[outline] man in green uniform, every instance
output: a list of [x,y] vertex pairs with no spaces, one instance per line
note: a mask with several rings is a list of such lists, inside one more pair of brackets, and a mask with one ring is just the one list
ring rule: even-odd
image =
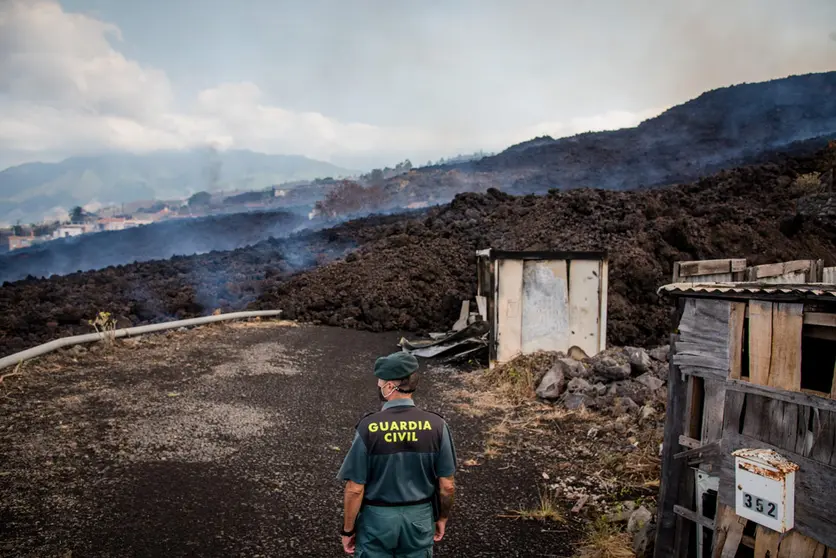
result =
[[405,351],[376,359],[374,370],[379,398],[385,402],[379,412],[368,414],[357,423],[353,442],[338,474],[339,479],[346,481],[344,496],[344,521],[341,533],[344,551],[360,558],[394,557],[401,558],[432,557],[434,542],[442,540],[453,503],[456,456],[451,433],[444,419],[440,415],[417,408],[411,396],[417,385],[417,359]]

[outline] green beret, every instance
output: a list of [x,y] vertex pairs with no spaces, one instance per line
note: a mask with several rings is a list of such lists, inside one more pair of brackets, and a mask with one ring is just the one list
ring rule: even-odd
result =
[[396,352],[384,357],[381,357],[376,360],[374,370],[374,375],[386,381],[400,379],[410,376],[418,367],[418,361],[414,356],[406,352]]

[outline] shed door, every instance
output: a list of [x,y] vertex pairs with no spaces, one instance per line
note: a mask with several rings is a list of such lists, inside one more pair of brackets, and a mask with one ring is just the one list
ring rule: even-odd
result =
[[507,362],[519,354],[521,350],[521,323],[522,317],[521,306],[523,270],[523,260],[498,260],[496,264],[497,282],[496,318],[497,329],[496,334],[497,348],[496,361],[501,362]]
[[601,261],[583,260],[573,260],[570,265],[570,312],[571,316],[570,325],[570,342],[572,346],[577,346],[589,355],[597,354],[602,348],[600,344],[601,290],[601,279],[600,274],[602,266]]
[[567,351],[569,347],[569,299],[567,285],[567,266],[565,261],[544,261],[526,260],[523,266],[522,295],[522,315],[521,338],[522,352],[526,354],[538,351]]

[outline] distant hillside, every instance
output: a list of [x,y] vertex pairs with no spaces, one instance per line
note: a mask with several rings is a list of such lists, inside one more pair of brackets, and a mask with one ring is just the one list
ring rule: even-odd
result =
[[56,208],[66,210],[75,205],[83,205],[95,200],[101,203],[119,203],[142,199],[173,199],[185,197],[200,190],[255,190],[279,183],[323,177],[350,176],[358,172],[301,156],[269,155],[246,151],[191,150],[158,152],[143,155],[111,154],[93,157],[74,157],[58,163],[29,163],[0,171],[0,222],[13,223],[19,219],[25,223],[37,220]]
[[823,146],[824,140],[836,138],[836,72],[791,77],[760,83],[738,85],[707,92],[633,128],[584,134],[558,139],[540,137],[510,147],[501,153],[471,162],[418,169],[407,176],[391,179],[386,186],[388,198],[382,206],[399,207],[422,202],[444,203],[460,192],[471,191],[485,192],[490,186],[515,194],[544,193],[550,189],[567,189],[585,187],[621,190],[688,182],[722,169],[761,161],[770,154],[787,150],[810,152]]

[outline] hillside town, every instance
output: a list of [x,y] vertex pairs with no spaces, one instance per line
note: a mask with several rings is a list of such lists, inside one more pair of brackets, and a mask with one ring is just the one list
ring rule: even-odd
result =
[[31,247],[49,241],[105,231],[117,231],[158,222],[163,220],[187,217],[165,207],[154,213],[148,214],[125,215],[121,214],[102,216],[95,214],[86,214],[80,219],[71,219],[63,222],[57,221],[26,225],[18,225],[0,230],[0,252],[8,252]]
[[25,225],[19,223],[13,226],[0,228],[0,253],[15,251],[58,239],[74,237],[100,232],[117,231],[164,221],[197,218],[232,211],[253,211],[269,209],[288,192],[274,186],[263,191],[247,192],[221,192],[217,193],[199,192],[184,200],[164,201],[150,200],[107,206],[95,209],[76,206],[70,210],[65,219],[44,221]]

